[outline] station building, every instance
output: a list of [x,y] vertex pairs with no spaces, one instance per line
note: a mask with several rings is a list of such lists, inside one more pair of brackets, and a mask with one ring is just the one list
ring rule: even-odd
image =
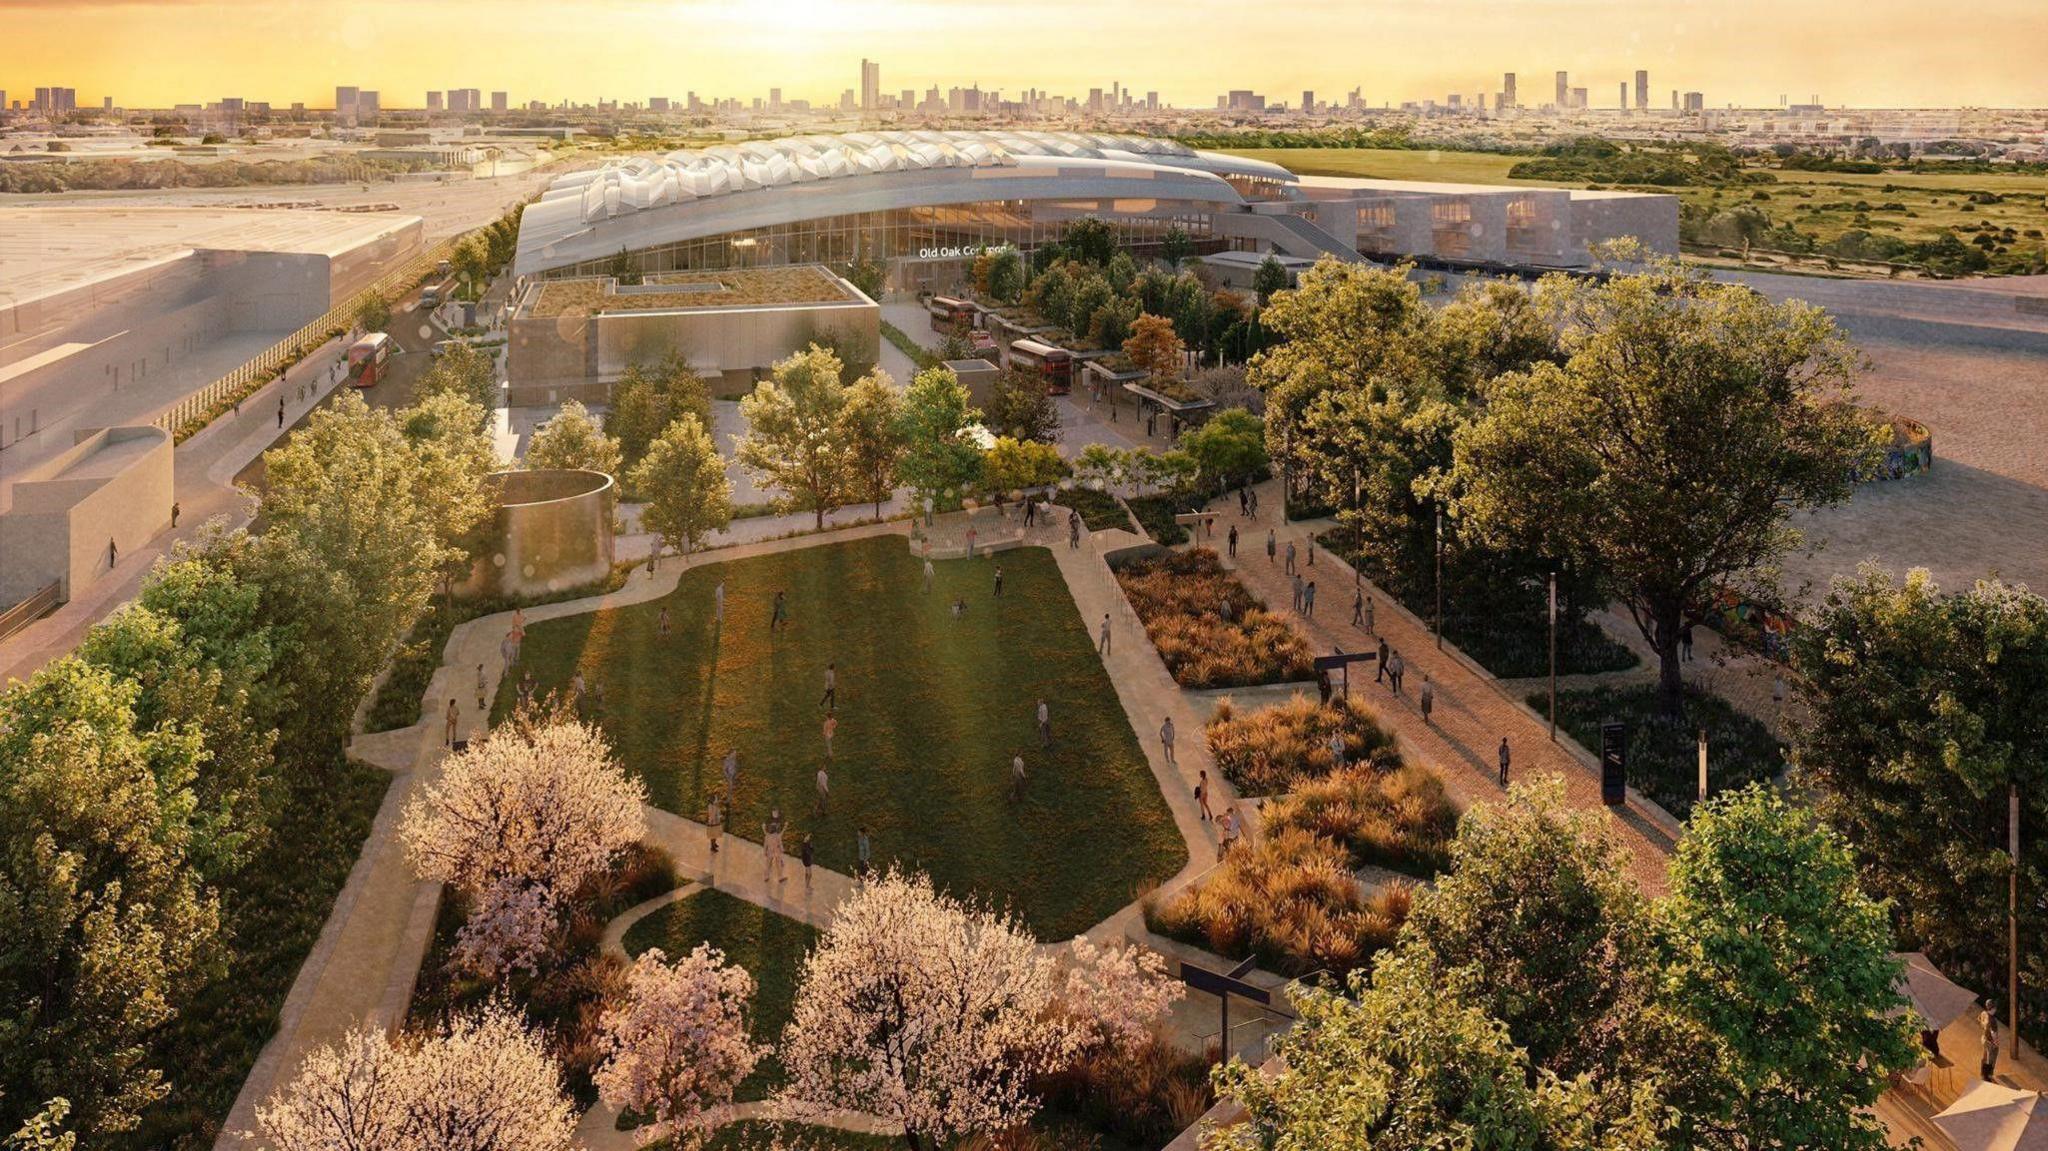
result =
[[1138,255],[1157,254],[1172,229],[1188,237],[1198,255],[1229,251],[1303,258],[1410,260],[1451,267],[1513,269],[1573,268],[1590,264],[1593,244],[1631,236],[1653,252],[1677,253],[1678,200],[1666,195],[1298,176],[1269,162],[1188,148],[1169,139],[1104,134],[997,130],[930,130],[799,136],[628,158],[560,178],[524,212],[514,272],[525,278],[584,277],[616,271],[622,257],[637,274],[872,260],[885,267],[888,292],[947,291],[963,283],[974,256],[987,246],[1014,245],[1028,255],[1083,217],[1101,218]]

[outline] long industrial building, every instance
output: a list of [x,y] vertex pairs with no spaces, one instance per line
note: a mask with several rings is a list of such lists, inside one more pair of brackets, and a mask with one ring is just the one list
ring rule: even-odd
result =
[[1248,250],[1309,259],[1416,259],[1459,267],[1567,268],[1587,265],[1595,243],[1631,236],[1653,251],[1677,254],[1678,201],[1670,195],[1302,177],[1272,163],[1189,148],[1171,140],[1106,134],[991,130],[878,132],[792,137],[630,158],[560,178],[524,213],[514,271],[525,277],[589,276],[613,271],[622,252],[638,274],[808,263],[880,262],[890,291],[945,290],[959,283],[982,247],[1010,244],[1026,252],[1058,239],[1073,220],[1093,216],[1112,224],[1127,248],[1154,253],[1172,228],[1185,232],[1199,253]]

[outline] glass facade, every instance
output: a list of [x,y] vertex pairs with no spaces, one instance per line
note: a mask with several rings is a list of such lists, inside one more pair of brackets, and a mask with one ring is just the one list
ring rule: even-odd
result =
[[[970,260],[982,247],[1011,245],[1029,256],[1037,247],[1058,241],[1071,222],[1092,215],[1113,227],[1120,244],[1139,256],[1156,255],[1166,234],[1177,226],[1189,235],[1199,252],[1220,250],[1224,245],[1215,234],[1209,203],[1121,197],[1114,200],[993,200],[967,204],[902,208],[821,218],[688,240],[643,249],[631,254],[641,274],[680,270],[712,270],[815,262],[836,265],[867,259],[886,264]],[[614,261],[610,257],[548,272],[550,278],[607,274]]]

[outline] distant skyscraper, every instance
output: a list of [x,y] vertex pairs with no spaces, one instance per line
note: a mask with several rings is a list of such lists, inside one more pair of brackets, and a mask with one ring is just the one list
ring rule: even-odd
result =
[[1315,107],[1315,100],[1313,90],[1304,90],[1302,94],[1301,110],[1305,112],[1313,112]]
[[491,105],[493,113],[506,113],[509,107],[508,93],[504,91],[493,91],[491,98]]
[[1575,109],[1585,109],[1588,105],[1588,90],[1584,87],[1574,87],[1569,90],[1569,97],[1568,106]]
[[1499,106],[1503,110],[1518,107],[1518,102],[1516,87],[1516,74],[1512,72],[1504,73]]
[[1569,108],[1571,95],[1568,78],[1568,72],[1562,70],[1555,73],[1555,106],[1561,110]]
[[1622,110],[1626,111],[1629,106],[1628,91],[1628,84],[1624,81],[1619,86],[1619,100],[1618,107]]
[[359,90],[356,106],[356,118],[359,123],[373,124],[378,120],[380,112],[380,95],[378,90]]
[[1637,110],[1647,111],[1649,107],[1649,74],[1647,70],[1636,70],[1634,78]]
[[1701,92],[1694,91],[1685,93],[1683,99],[1683,111],[1687,113],[1702,113],[1704,109],[1704,98]]
[[426,93],[425,108],[427,112],[440,112],[444,110],[443,92],[439,91],[430,91]]
[[880,67],[879,63],[862,59],[861,66],[860,105],[862,110],[870,112],[879,110],[881,93]]
[[[113,96],[103,96],[102,111],[112,111],[114,108]],[[4,106],[4,92],[0,92],[0,106]]]

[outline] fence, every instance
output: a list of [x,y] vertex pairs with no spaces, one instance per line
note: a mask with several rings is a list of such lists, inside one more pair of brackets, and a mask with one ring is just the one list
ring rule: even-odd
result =
[[412,285],[450,255],[461,236],[445,239],[386,274],[370,285],[227,374],[180,400],[156,418],[154,424],[172,433],[176,442],[183,442],[332,336],[351,327],[361,304],[374,297],[387,299]]

